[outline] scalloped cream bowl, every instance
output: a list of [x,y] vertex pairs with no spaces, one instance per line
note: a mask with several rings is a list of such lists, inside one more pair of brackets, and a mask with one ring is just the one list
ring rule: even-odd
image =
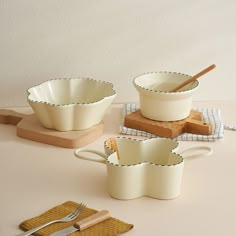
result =
[[107,109],[111,104],[116,95],[116,93],[111,83],[87,78],[71,78],[69,79],[56,79],[47,81],[28,89],[28,101],[40,123],[46,128],[60,131],[81,130],[87,129],[101,122]]
[[183,82],[190,78],[190,76],[185,74],[178,73],[172,72],[155,72],[143,74],[137,77],[133,80],[133,84],[139,94],[140,107],[140,111],[143,116],[149,119],[160,121],[175,121],[184,119],[188,117],[190,113],[192,104],[192,97],[198,88],[199,82],[196,80],[192,82],[176,92],[169,92]]

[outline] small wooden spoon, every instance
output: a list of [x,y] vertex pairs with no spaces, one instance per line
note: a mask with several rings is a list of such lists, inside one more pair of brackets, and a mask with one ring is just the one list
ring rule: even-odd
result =
[[175,92],[177,91],[186,85],[192,82],[208,72],[215,68],[216,66],[217,65],[213,64],[212,65],[208,67],[202,71],[192,77],[185,81],[181,84],[179,85],[175,88],[169,91],[171,92]]
[[117,143],[115,138],[110,138],[107,143],[109,147],[116,151],[117,153],[118,160],[120,160],[120,156],[119,153]]

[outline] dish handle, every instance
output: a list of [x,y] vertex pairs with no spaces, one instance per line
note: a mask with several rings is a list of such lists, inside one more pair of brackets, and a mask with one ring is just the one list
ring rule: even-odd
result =
[[214,150],[210,147],[206,146],[198,146],[196,147],[189,148],[185,150],[183,150],[183,151],[179,153],[184,159],[186,158],[190,159],[194,159],[199,157],[208,156],[212,155],[213,151]]
[[[104,153],[96,150],[83,148],[79,148],[75,150],[74,153],[75,156],[80,159],[92,161],[100,163],[106,164],[107,155]],[[91,155],[84,155],[84,153],[89,153],[87,154],[91,153],[96,155],[89,156]],[[95,157],[98,156],[99,156],[99,158]]]

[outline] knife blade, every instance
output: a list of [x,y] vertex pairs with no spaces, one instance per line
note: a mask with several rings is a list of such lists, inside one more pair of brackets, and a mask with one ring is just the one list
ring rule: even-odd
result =
[[81,231],[92,226],[105,220],[111,217],[109,211],[105,210],[103,210],[94,214],[79,221],[74,224],[74,225],[64,229],[60,230],[49,235],[50,236],[66,236],[76,231]]

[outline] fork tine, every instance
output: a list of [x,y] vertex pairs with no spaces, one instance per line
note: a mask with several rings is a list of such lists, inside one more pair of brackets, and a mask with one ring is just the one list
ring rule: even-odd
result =
[[86,205],[82,203],[69,215],[72,217],[77,217],[78,215],[86,206]]
[[80,213],[86,206],[85,204],[81,203],[74,211],[64,217],[60,219],[53,220],[37,227],[20,234],[17,235],[20,236],[27,236],[31,235],[35,232],[53,223],[60,222],[66,222],[76,219]]
[[74,214],[76,214],[82,209],[84,204],[82,203],[75,209]]
[[78,204],[80,205],[76,207],[69,215],[73,214],[72,215],[76,214],[77,211],[78,213],[78,211],[82,206],[83,203],[80,203],[82,204]]

